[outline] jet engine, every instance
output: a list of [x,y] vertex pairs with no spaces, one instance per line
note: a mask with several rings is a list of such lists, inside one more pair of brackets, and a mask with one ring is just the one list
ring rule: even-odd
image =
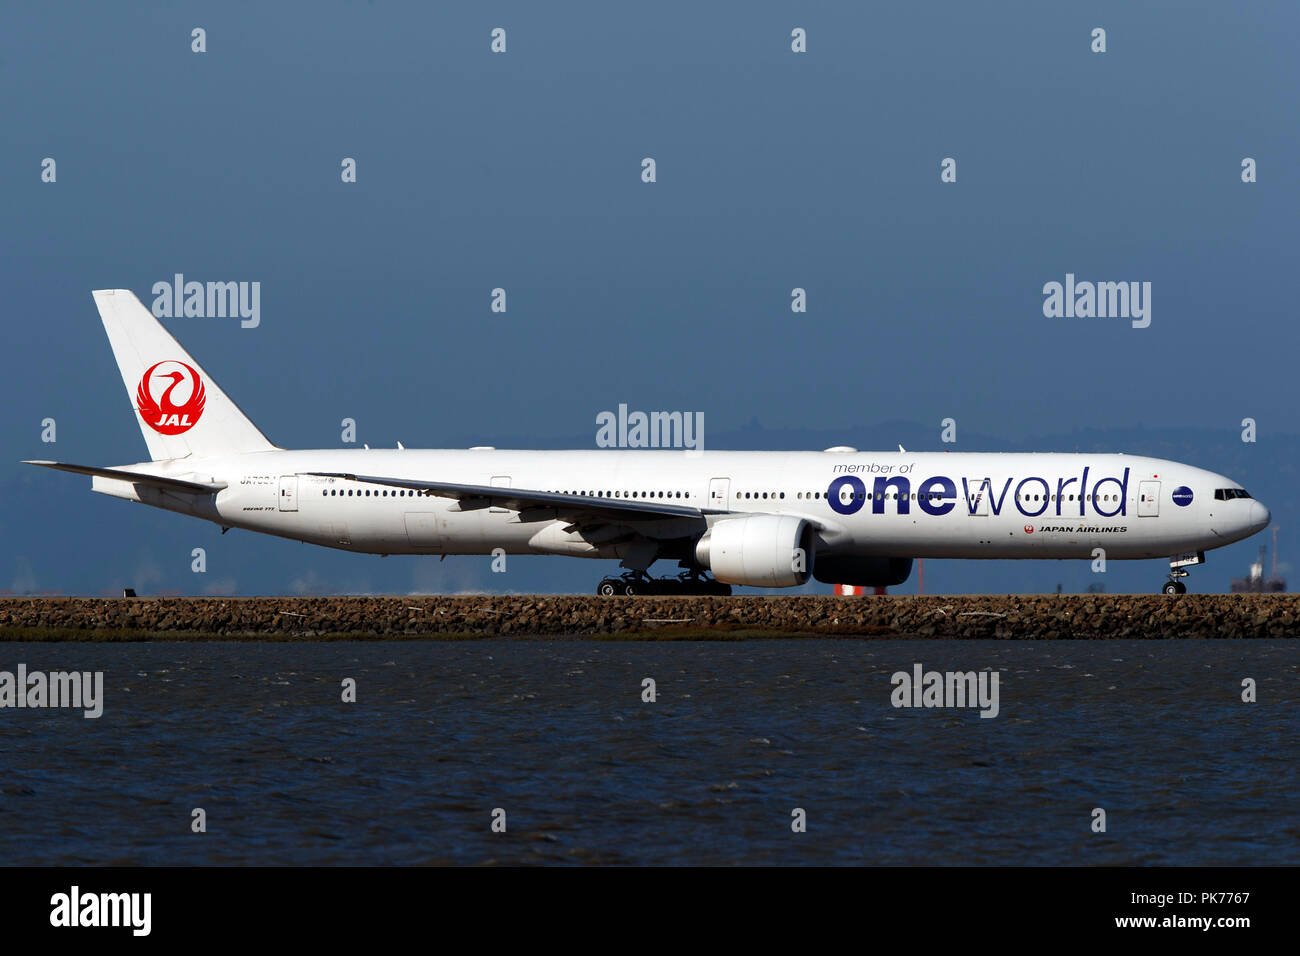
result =
[[815,549],[813,527],[806,520],[794,516],[756,515],[717,521],[695,545],[695,558],[698,563],[708,569],[718,581],[729,584],[763,587],[792,587],[807,583],[813,570]]

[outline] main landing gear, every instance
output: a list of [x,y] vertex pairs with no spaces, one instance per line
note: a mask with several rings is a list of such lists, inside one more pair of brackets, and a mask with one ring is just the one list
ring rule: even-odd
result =
[[730,585],[722,583],[693,571],[686,571],[673,578],[651,578],[643,572],[629,571],[618,577],[606,577],[597,585],[596,594],[603,596],[626,595],[701,595],[728,596],[732,593]]
[[1187,577],[1189,573],[1185,568],[1205,563],[1205,556],[1203,551],[1177,555],[1170,559],[1170,569],[1167,582],[1162,586],[1162,592],[1168,596],[1176,596],[1185,594],[1187,590],[1186,586],[1181,579]]

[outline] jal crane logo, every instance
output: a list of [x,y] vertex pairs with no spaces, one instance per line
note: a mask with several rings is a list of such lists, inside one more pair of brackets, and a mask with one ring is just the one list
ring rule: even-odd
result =
[[[205,402],[205,388],[196,370],[183,362],[169,360],[152,365],[142,376],[137,393],[137,404],[142,419],[155,431],[164,435],[177,435],[186,432],[197,423],[202,414]],[[183,403],[177,405],[172,393],[188,379],[188,389],[182,388],[180,396],[188,394]],[[157,372],[161,366],[170,366],[168,370]],[[160,393],[155,400],[154,394],[160,389]],[[162,382],[171,382],[164,386]]]

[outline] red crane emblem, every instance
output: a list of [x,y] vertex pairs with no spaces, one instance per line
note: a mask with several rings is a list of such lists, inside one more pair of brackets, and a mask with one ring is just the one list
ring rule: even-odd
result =
[[[154,376],[155,369],[169,362],[159,362],[150,367],[141,378],[137,393],[137,403],[140,415],[146,424],[160,434],[173,435],[184,433],[197,423],[202,414],[205,402],[205,388],[195,368],[181,362],[171,360],[170,364],[178,365],[186,371],[173,370]],[[172,399],[172,393],[180,383],[186,379],[187,372],[191,385],[189,397],[183,404],[175,404]],[[150,383],[155,380],[170,380],[158,399],[154,399]]]

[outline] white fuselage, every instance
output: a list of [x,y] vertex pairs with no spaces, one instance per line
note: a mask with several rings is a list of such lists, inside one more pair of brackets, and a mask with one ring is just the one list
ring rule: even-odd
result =
[[1040,454],[583,450],[569,451],[347,449],[255,452],[221,458],[171,460],[124,466],[138,472],[224,483],[228,486],[205,500],[111,478],[94,478],[94,490],[208,519],[219,524],[357,552],[443,554],[528,553],[622,558],[624,543],[580,530],[540,508],[522,512],[493,507],[464,510],[450,498],[309,473],[344,473],[425,479],[594,497],[644,500],[700,508],[704,519],[662,518],[644,527],[661,539],[698,537],[705,524],[749,514],[797,515],[816,529],[818,554],[923,558],[1091,558],[1098,547],[1111,559],[1155,558],[1212,549],[1246,537],[1268,524],[1268,510],[1249,497],[1223,496],[1224,490],[1240,490],[1236,482],[1211,472],[1165,460],[1110,454]]

